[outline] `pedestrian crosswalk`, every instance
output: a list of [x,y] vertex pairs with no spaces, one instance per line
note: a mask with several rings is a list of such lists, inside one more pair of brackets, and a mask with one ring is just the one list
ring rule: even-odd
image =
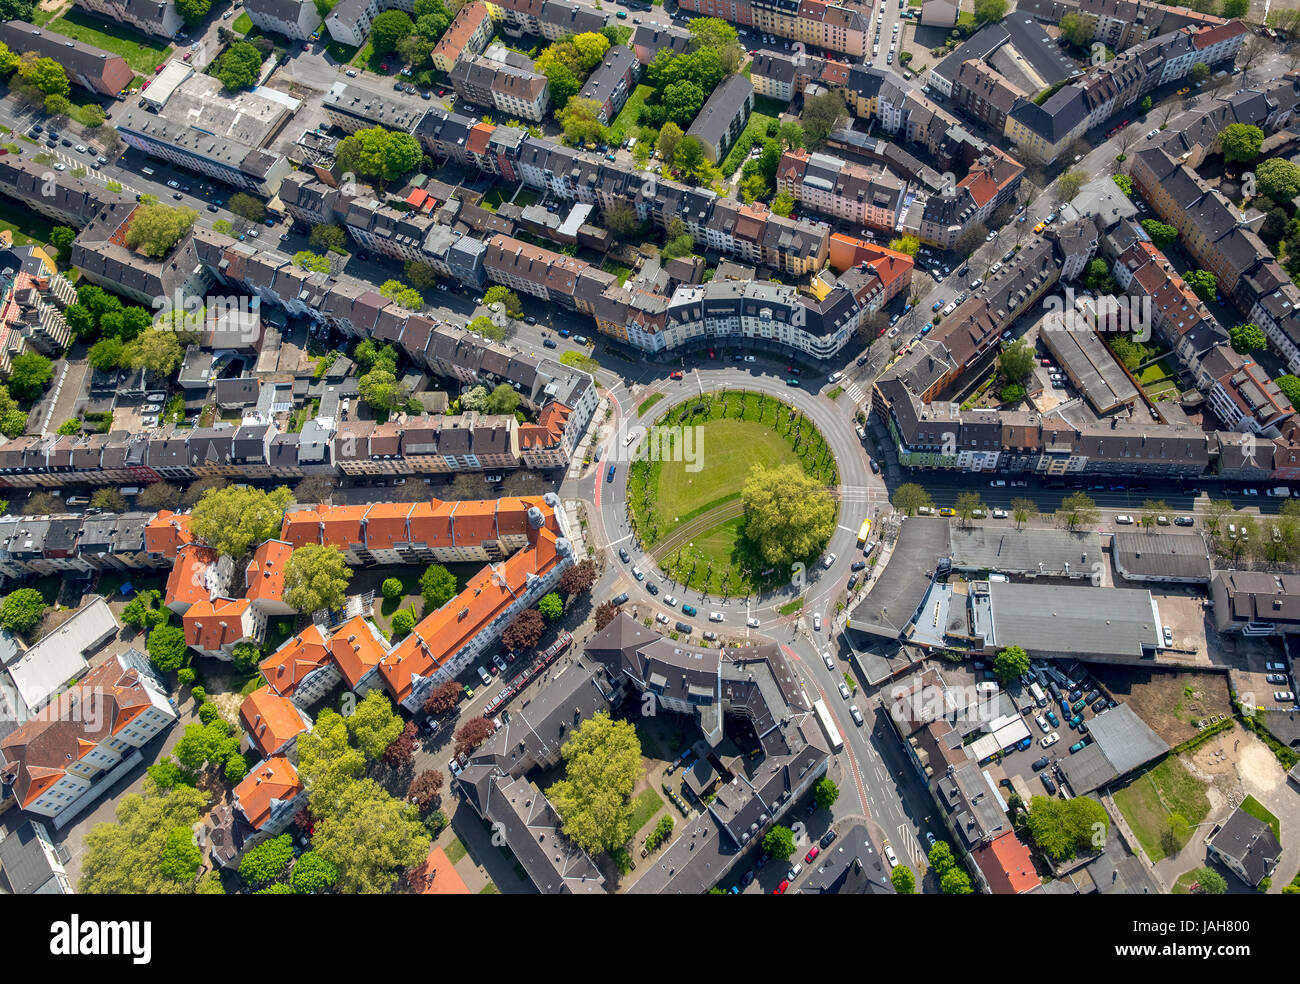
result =
[[854,405],[860,405],[866,403],[866,395],[854,380],[846,380],[841,384],[844,391],[849,397]]
[[899,843],[904,845],[914,871],[923,868],[926,854],[916,836],[904,824],[898,826]]
[[840,486],[832,490],[832,494],[842,502],[860,502],[864,503],[872,501],[874,490],[869,487],[853,486]]

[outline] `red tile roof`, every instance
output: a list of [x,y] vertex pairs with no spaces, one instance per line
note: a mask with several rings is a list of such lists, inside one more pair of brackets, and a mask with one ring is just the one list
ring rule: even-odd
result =
[[267,685],[250,694],[240,706],[240,719],[243,729],[263,756],[270,756],[307,729],[297,709],[288,698],[276,694]]
[[255,600],[272,600],[279,601],[283,599],[285,566],[293,551],[292,545],[280,540],[268,540],[256,549],[245,573],[246,583],[246,597]]
[[250,609],[251,603],[247,598],[229,599],[220,597],[213,600],[203,599],[193,603],[183,617],[186,644],[194,649],[215,651],[239,641],[245,637],[243,617]]
[[994,894],[1020,894],[1028,892],[1040,885],[1041,881],[1034,867],[1031,854],[1027,846],[1021,842],[1014,831],[1008,831],[987,844],[975,850],[972,854],[985,875]]
[[161,509],[145,527],[145,548],[147,552],[159,554],[173,560],[177,555],[179,548],[195,539],[189,527],[191,516],[187,514],[177,514]]
[[195,544],[189,544],[181,547],[167,582],[165,604],[169,606],[176,602],[191,605],[201,600],[207,601],[210,597],[209,576],[211,568],[218,563],[218,556],[211,548]]
[[283,756],[274,756],[260,763],[234,789],[234,796],[248,821],[255,829],[260,829],[270,817],[276,801],[290,801],[306,791],[292,763]]
[[331,661],[326,638],[318,627],[312,624],[297,635],[289,639],[277,650],[261,662],[260,668],[265,679],[276,692],[283,696],[291,696],[305,677]]
[[363,616],[356,616],[336,629],[329,639],[328,648],[337,666],[351,688],[355,688],[363,677],[375,666],[380,663],[389,650],[383,638],[377,638],[368,621]]

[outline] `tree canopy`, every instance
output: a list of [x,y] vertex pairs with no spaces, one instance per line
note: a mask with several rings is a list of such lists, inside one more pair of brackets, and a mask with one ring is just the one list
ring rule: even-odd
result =
[[458,593],[458,580],[443,564],[431,564],[421,576],[419,583],[424,602],[424,611],[426,615],[438,609]]
[[133,249],[138,249],[146,255],[155,258],[165,257],[189,231],[199,216],[196,210],[185,207],[174,207],[155,202],[138,206],[133,214],[126,235],[126,245]]
[[1263,130],[1256,126],[1248,124],[1232,123],[1219,132],[1219,141],[1223,151],[1225,162],[1238,162],[1247,163],[1259,156],[1264,136]]
[[775,565],[784,565],[812,556],[824,546],[833,531],[837,512],[835,503],[826,488],[794,463],[771,468],[754,465],[742,490],[746,538],[757,545],[766,562]]
[[10,631],[25,634],[31,631],[41,621],[47,606],[40,592],[31,588],[18,588],[8,594],[0,604],[0,626]]
[[630,722],[612,719],[602,712],[585,721],[572,733],[560,750],[565,766],[565,777],[551,786],[548,795],[563,822],[563,832],[587,852],[610,851],[622,846],[631,834],[630,825],[631,813],[630,796],[643,771],[640,742]]
[[1027,672],[1030,666],[1030,660],[1028,654],[1022,647],[1015,645],[1010,645],[998,652],[994,660],[994,669],[1000,680],[1005,684]]
[[914,515],[920,508],[933,506],[933,501],[930,493],[917,483],[904,483],[896,488],[891,497],[891,502],[894,507],[908,516]]
[[347,782],[340,791],[331,811],[318,820],[312,841],[314,851],[337,871],[337,891],[355,894],[380,894],[390,890],[404,869],[419,863],[427,857],[431,840],[420,819],[416,807],[392,797],[372,779]]
[[206,491],[192,510],[191,531],[220,554],[240,560],[253,546],[280,535],[285,510],[293,501],[293,494],[285,485],[268,492],[251,487],[228,487]]
[[[390,131],[379,126],[359,130],[340,141],[337,150],[337,160],[340,167],[361,176],[392,181],[402,177],[419,165],[423,157],[419,142],[409,134]],[[386,11],[380,18],[390,13],[404,14],[400,11]]]
[[354,746],[369,760],[377,759],[401,733],[404,725],[401,717],[395,712],[389,699],[382,689],[375,688],[369,691],[363,700],[358,702],[353,713],[345,719],[349,736]]
[[284,599],[287,604],[301,612],[310,613],[324,609],[337,610],[342,608],[353,572],[346,563],[341,551],[333,545],[307,544],[295,549],[284,567]]
[[246,41],[236,41],[220,56],[210,70],[211,75],[221,81],[226,90],[233,92],[251,88],[257,83],[263,59],[260,48]]
[[1094,799],[1084,796],[1063,800],[1054,797],[1034,796],[1031,801],[1026,824],[1026,828],[1040,849],[1051,858],[1058,861],[1074,857],[1079,850],[1098,849],[1104,844],[1109,825],[1109,819],[1104,807]]

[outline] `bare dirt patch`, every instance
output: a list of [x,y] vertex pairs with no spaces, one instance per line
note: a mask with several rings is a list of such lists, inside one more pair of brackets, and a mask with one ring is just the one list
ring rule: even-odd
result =
[[1200,729],[1191,722],[1203,720],[1217,714],[1231,714],[1231,708],[1226,680],[1221,674],[1202,672],[1176,672],[1091,664],[1090,668],[1099,681],[1112,693],[1116,700],[1129,703],[1135,712],[1164,740],[1174,746],[1198,734]]

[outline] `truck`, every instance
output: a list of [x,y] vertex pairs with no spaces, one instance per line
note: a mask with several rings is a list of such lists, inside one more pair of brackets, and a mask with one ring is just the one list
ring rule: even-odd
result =
[[1046,707],[1048,702],[1046,697],[1041,687],[1036,682],[1030,684],[1029,691],[1034,700],[1039,707]]

